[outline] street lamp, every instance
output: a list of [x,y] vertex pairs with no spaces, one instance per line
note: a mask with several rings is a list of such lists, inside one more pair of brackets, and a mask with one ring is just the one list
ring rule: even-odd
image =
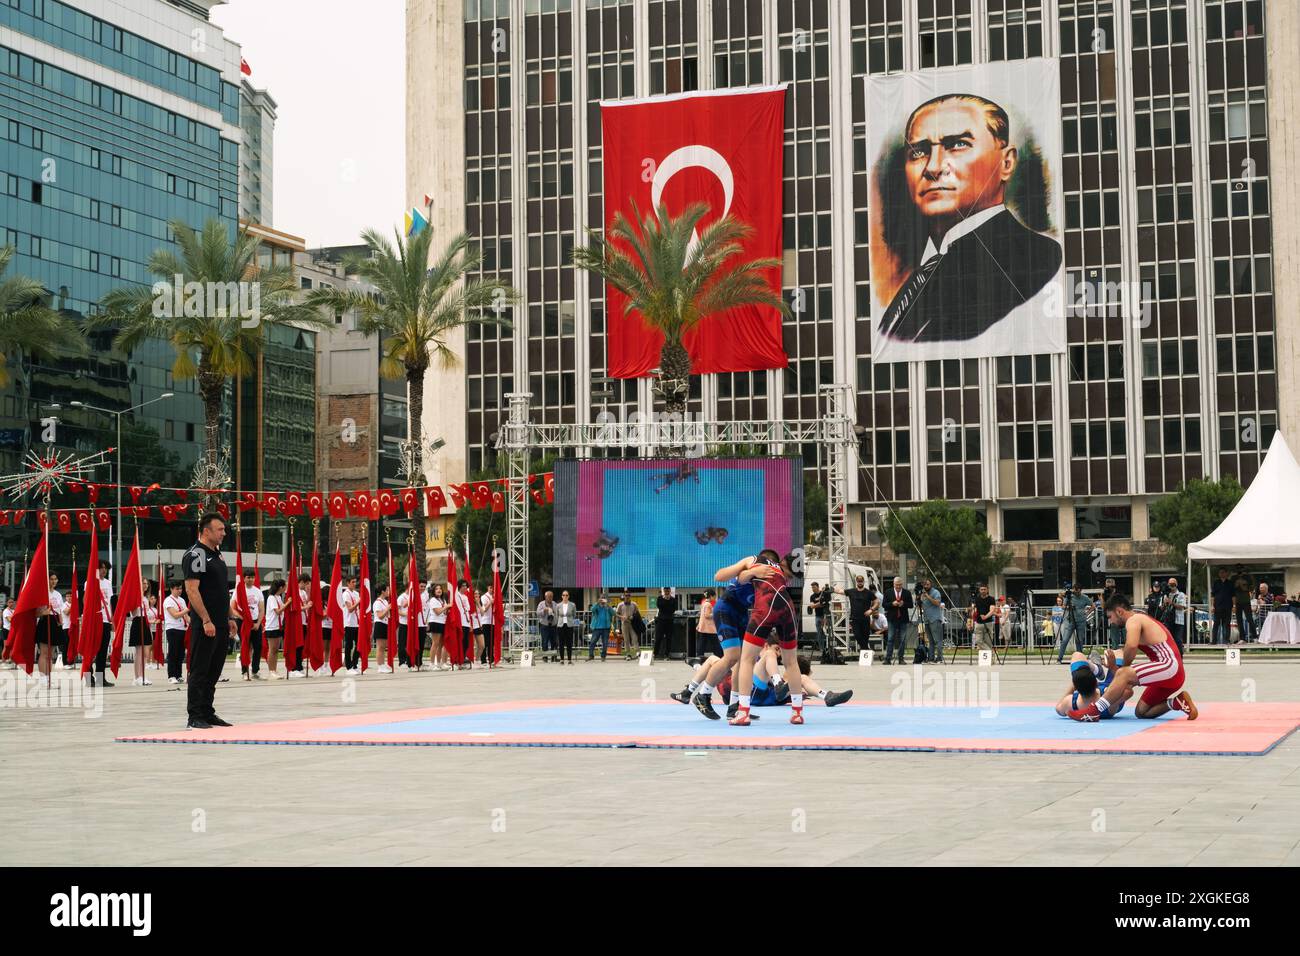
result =
[[[122,438],[121,430],[122,416],[159,401],[173,397],[175,393],[168,391],[146,402],[118,411],[96,406],[76,400],[70,401],[70,406],[99,412],[115,416],[117,437],[116,448],[116,474],[117,498],[116,539],[114,545],[114,570],[117,574],[116,583],[120,589],[122,577],[121,553],[122,539]],[[97,555],[91,559],[97,560]]]

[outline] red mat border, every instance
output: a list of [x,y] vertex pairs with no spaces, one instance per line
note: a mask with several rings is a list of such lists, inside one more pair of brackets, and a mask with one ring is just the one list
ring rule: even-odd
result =
[[[694,736],[603,734],[560,735],[526,734],[493,735],[490,739],[465,733],[423,734],[371,734],[328,739],[319,737],[335,728],[465,714],[512,711],[543,706],[569,706],[598,704],[679,706],[667,701],[539,699],[410,709],[242,725],[229,728],[117,737],[121,743],[306,745],[311,746],[449,746],[686,749],[847,750],[965,753],[1031,753],[1100,755],[1147,754],[1158,755],[1263,756],[1300,728],[1300,703],[1254,704],[1212,702],[1201,705],[1201,719],[1192,723],[1180,717],[1160,721],[1121,740],[1080,740],[1072,742],[1039,739],[974,741],[964,738],[815,737],[816,712],[810,713],[810,736],[796,740],[761,736],[761,724],[715,736]],[[1052,707],[1044,703],[1012,702],[998,707]],[[863,701],[842,706],[888,706],[888,701]],[[1221,722],[1230,716],[1236,726],[1226,730]],[[1083,734],[1089,725],[1079,725]]]

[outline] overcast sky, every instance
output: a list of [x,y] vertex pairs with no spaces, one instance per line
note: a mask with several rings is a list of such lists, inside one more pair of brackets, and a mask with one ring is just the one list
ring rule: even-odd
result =
[[368,0],[361,4],[345,0],[231,0],[212,9],[211,17],[241,49],[253,72],[249,80],[255,87],[267,89],[277,104],[274,157],[273,228],[305,238],[308,248],[357,243],[362,229],[376,226],[386,233],[401,222],[407,202],[404,185],[404,0]]

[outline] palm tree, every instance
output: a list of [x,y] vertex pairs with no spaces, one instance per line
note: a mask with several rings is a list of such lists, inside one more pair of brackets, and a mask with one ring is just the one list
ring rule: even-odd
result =
[[[40,281],[24,276],[17,275],[0,279],[0,387],[8,386],[11,376],[8,366],[9,359],[22,351],[50,359],[60,352],[78,356],[87,354],[88,347],[82,330],[72,319],[46,306],[45,300],[46,291]],[[0,278],[4,274],[16,250],[12,245],[0,247]]]
[[604,238],[591,231],[592,245],[573,249],[573,264],[597,275],[627,298],[625,311],[638,313],[646,325],[664,334],[656,392],[663,398],[667,412],[684,413],[689,389],[690,359],[682,340],[685,333],[705,318],[740,306],[767,305],[788,316],[789,310],[779,294],[772,290],[767,271],[781,265],[777,258],[741,259],[743,242],[753,231],[747,223],[725,216],[697,233],[697,228],[710,209],[706,203],[692,203],[677,217],[672,217],[662,203],[655,212],[642,218],[634,203],[632,220],[619,211]]
[[[301,302],[292,265],[260,266],[257,261],[261,241],[242,228],[231,242],[227,224],[213,217],[197,232],[180,220],[170,223],[179,251],[161,247],[149,258],[148,269],[160,280],[152,286],[132,285],[112,290],[100,302],[106,311],[88,321],[92,327],[117,327],[114,347],[128,352],[152,337],[167,340],[175,348],[174,379],[195,379],[205,412],[205,462],[211,470],[219,460],[219,425],[224,389],[229,378],[248,376],[254,369],[267,325],[322,327],[328,325],[317,310]],[[257,314],[245,315],[246,303],[255,295]],[[242,304],[230,300],[243,294]]]
[[[465,234],[455,235],[435,262],[429,263],[434,230],[427,228],[405,240],[395,232],[395,244],[375,230],[366,230],[362,236],[370,254],[348,260],[347,271],[373,287],[373,291],[321,287],[306,300],[314,306],[358,313],[357,330],[381,338],[380,375],[390,379],[405,379],[408,387],[408,484],[418,487],[425,484],[422,465],[424,378],[434,356],[443,368],[454,368],[460,360],[445,341],[449,333],[468,324],[510,325],[504,308],[518,299],[517,291],[494,278],[469,278],[483,269],[484,256]],[[417,509],[412,519],[415,542],[424,542],[424,518]]]

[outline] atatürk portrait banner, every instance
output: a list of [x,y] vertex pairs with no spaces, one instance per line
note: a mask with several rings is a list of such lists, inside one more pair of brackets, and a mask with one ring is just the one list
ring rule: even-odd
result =
[[1064,352],[1066,335],[1062,229],[1061,117],[1058,65],[1055,59],[1036,59],[866,78],[867,146],[871,192],[869,205],[873,362]]

